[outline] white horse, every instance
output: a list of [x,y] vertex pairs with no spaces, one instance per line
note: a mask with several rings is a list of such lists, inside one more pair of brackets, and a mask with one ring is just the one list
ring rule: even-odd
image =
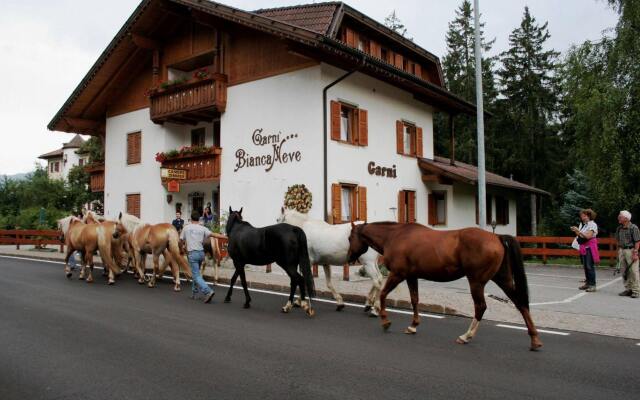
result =
[[[323,265],[327,286],[332,293],[337,303],[337,311],[344,309],[344,302],[342,297],[332,285],[330,265],[344,265],[348,263],[349,237],[352,228],[350,223],[333,225],[321,220],[309,219],[308,214],[304,214],[292,209],[286,209],[282,207],[278,222],[290,224],[302,228],[306,235],[311,265]],[[372,278],[373,284],[365,303],[365,312],[369,312],[373,316],[377,316],[380,305],[379,294],[381,290],[383,278],[378,266],[379,253],[371,248],[357,260],[363,265],[368,276]],[[356,224],[363,223],[359,220]]]

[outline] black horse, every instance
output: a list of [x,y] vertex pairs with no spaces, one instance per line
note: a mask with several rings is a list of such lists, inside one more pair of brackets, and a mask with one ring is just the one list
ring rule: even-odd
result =
[[[300,290],[302,307],[309,316],[313,316],[315,312],[305,298],[308,293],[309,298],[315,295],[315,291],[307,245],[306,235],[301,228],[284,223],[269,226],[261,228],[256,228],[242,219],[242,208],[238,211],[233,211],[229,206],[229,215],[226,225],[226,233],[228,237],[228,253],[234,264],[235,271],[231,279],[229,290],[224,301],[229,303],[236,280],[240,276],[246,299],[244,307],[249,309],[251,300],[247,286],[244,268],[246,264],[259,265],[266,265],[275,262],[285,270],[291,280],[291,287],[289,301],[282,309],[283,312],[289,312],[293,305],[293,301],[297,286]],[[299,264],[302,276],[298,271]]]

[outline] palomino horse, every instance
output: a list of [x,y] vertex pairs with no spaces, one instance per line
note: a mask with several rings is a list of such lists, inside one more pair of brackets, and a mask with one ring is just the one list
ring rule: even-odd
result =
[[173,225],[166,223],[152,225],[143,223],[140,219],[132,215],[120,213],[117,224],[116,230],[127,232],[129,249],[134,261],[134,265],[138,274],[138,282],[141,284],[145,282],[145,274],[146,258],[147,254],[152,254],[153,258],[153,273],[148,284],[149,287],[154,287],[159,269],[159,258],[166,250],[165,259],[170,258],[169,264],[172,270],[174,279],[174,291],[181,291],[180,285],[179,268],[181,268],[187,277],[191,278],[191,273],[187,263],[180,253],[178,233]]
[[[229,290],[224,301],[229,303],[236,279],[240,276],[246,299],[244,307],[249,309],[251,300],[247,286],[244,268],[246,264],[259,265],[266,265],[274,262],[283,268],[290,278],[291,286],[289,300],[281,310],[286,313],[292,310],[296,287],[300,286],[301,300],[301,306],[310,317],[316,313],[304,297],[308,292],[310,298],[315,295],[315,290],[308,253],[306,235],[301,228],[283,223],[260,228],[256,228],[242,219],[242,209],[234,212],[229,206],[229,215],[226,226],[226,231],[228,238],[228,252],[234,264],[235,270],[230,283]],[[302,273],[302,277],[298,271],[298,265]]]
[[[290,224],[302,228],[306,234],[311,265],[318,264],[323,265],[327,286],[332,293],[337,303],[337,311],[344,309],[344,302],[342,297],[332,285],[330,265],[343,265],[348,263],[349,237],[352,228],[349,223],[333,225],[321,220],[309,219],[308,214],[304,214],[292,209],[286,209],[282,207],[278,222]],[[383,277],[379,270],[378,261],[379,254],[371,248],[359,257],[358,261],[363,265],[368,276],[372,278],[373,284],[365,303],[365,313],[370,311],[372,316],[377,316],[377,309],[380,305],[378,296],[381,290]]]
[[467,332],[457,338],[457,342],[461,344],[468,343],[475,335],[486,308],[484,288],[489,280],[493,280],[505,293],[521,313],[528,329],[531,340],[531,350],[536,350],[542,346],[535,326],[530,314],[527,281],[520,246],[514,237],[507,235],[496,235],[477,228],[470,228],[447,231],[437,231],[418,224],[402,224],[391,222],[380,222],[353,226],[350,238],[349,259],[353,262],[370,247],[383,254],[384,262],[390,273],[380,296],[381,307],[380,314],[385,331],[390,325],[385,307],[386,296],[400,283],[406,279],[409,288],[413,312],[413,322],[404,333],[415,334],[419,324],[418,303],[418,279],[445,282],[456,280],[464,276],[468,279],[475,308],[475,315]]
[[[213,232],[209,240],[204,240],[203,247],[205,254],[212,262],[214,270],[214,283],[218,282],[220,264],[223,258],[219,240],[227,238],[225,236]],[[157,278],[161,278],[164,274],[167,268],[174,262],[169,252],[166,249],[163,254],[164,258],[164,261],[157,274]],[[180,240],[180,255],[186,255],[186,243],[182,240]],[[207,264],[207,260],[205,260],[200,267],[201,274],[203,275]]]
[[109,272],[109,285],[115,283],[115,275],[120,274],[120,269],[113,260],[112,251],[112,242],[115,232],[115,223],[105,224],[86,224],[77,217],[71,216],[62,219],[58,221],[58,227],[62,230],[67,248],[67,253],[65,259],[65,272],[68,278],[72,276],[68,263],[70,257],[74,251],[79,251],[82,255],[82,265],[80,275],[80,279],[84,279],[87,267],[89,267],[89,271],[86,280],[89,283],[93,282],[92,270],[94,265],[93,260],[94,255],[99,249],[105,267]]
[[[83,210],[83,221],[87,224],[102,224],[102,225],[106,231],[104,237],[106,242],[110,242],[111,248],[111,256],[117,267],[117,274],[122,274],[121,266],[123,266],[123,261],[126,256],[127,233],[120,230],[116,231],[116,222],[110,221],[90,210]],[[115,268],[104,268],[103,276],[107,274],[109,270]],[[102,260],[107,266],[108,260]]]

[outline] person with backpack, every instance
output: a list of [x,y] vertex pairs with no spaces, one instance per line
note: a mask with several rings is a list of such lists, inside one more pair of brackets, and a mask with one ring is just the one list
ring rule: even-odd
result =
[[597,214],[591,209],[582,209],[579,214],[581,222],[579,227],[574,226],[570,228],[576,234],[576,240],[579,245],[579,251],[585,274],[585,284],[579,287],[579,290],[584,290],[587,292],[596,292],[596,274],[595,265],[600,262],[597,239],[598,227],[594,220]]
[[618,295],[623,296],[628,296],[632,298],[636,298],[640,297],[640,289],[639,258],[638,254],[640,246],[640,230],[637,225],[631,223],[631,212],[624,210],[619,213],[618,219],[619,225],[616,231],[616,236],[618,247],[618,258],[623,275],[625,290]]

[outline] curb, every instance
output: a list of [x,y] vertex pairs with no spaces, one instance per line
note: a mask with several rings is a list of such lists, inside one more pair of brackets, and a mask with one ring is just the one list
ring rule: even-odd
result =
[[[419,303],[418,308],[420,312],[457,316],[469,317],[446,305],[436,304]],[[247,280],[247,286],[253,289],[266,290],[284,293],[290,293],[290,285],[286,285]],[[59,258],[39,254],[19,255],[11,253],[0,252],[2,256],[25,258],[48,261],[60,262],[64,261]],[[392,299],[387,299],[387,307],[412,311],[412,306],[410,302],[406,300]],[[359,303],[363,304],[367,301],[367,296],[358,294],[344,293],[342,295],[344,302]],[[316,290],[316,298],[334,300],[332,293],[327,290]],[[230,278],[220,277],[218,283],[229,285]],[[211,283],[214,281],[213,276],[208,274],[203,274],[203,277],[208,279]],[[97,261],[94,265],[100,267],[105,267],[101,261]],[[169,274],[164,276],[171,278]]]

